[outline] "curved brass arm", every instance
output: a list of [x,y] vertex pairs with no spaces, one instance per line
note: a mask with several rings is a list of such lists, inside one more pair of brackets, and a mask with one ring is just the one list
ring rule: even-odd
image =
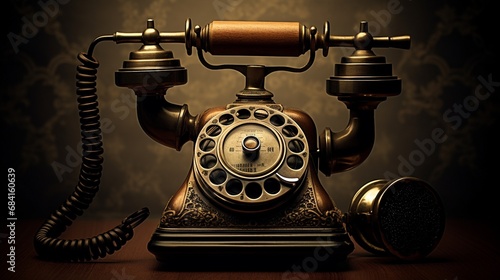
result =
[[360,32],[354,36],[348,37],[329,37],[329,27],[325,24],[325,33],[322,38],[327,38],[339,45],[352,45],[356,49],[350,56],[342,57],[341,63],[335,65],[334,75],[327,80],[326,88],[328,94],[339,97],[337,98],[346,104],[350,111],[350,120],[348,125],[342,132],[334,133],[327,127],[320,136],[319,168],[327,177],[333,173],[349,170],[361,164],[369,155],[374,143],[374,111],[380,102],[384,101],[388,97],[400,94],[402,88],[401,80],[392,74],[392,65],[386,62],[386,57],[378,56],[370,49],[374,47],[392,47],[409,48],[410,38],[406,36],[390,38],[373,37],[368,31],[368,23],[363,21],[360,25]]
[[166,146],[179,150],[187,141],[192,140],[192,135],[195,135],[195,117],[190,115],[186,104],[179,105],[168,102],[163,95],[148,95],[146,96],[138,96],[137,101],[137,111],[139,123],[146,134],[156,141]]
[[348,124],[345,129],[339,132],[333,132],[327,127],[319,137],[320,141],[319,169],[327,176],[335,173],[349,170],[359,165],[367,158],[371,151],[374,143],[375,134],[374,123],[374,109],[352,109],[350,112],[350,119]]

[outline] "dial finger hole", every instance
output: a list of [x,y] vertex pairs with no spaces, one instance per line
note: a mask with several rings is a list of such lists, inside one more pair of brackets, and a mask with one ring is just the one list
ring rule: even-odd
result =
[[245,187],[245,192],[246,196],[252,199],[256,199],[260,197],[262,194],[263,193],[262,188],[258,183],[252,182]]
[[287,165],[292,169],[297,170],[301,168],[304,164],[304,162],[302,158],[296,155],[292,155],[287,158]]
[[255,118],[261,120],[266,119],[269,115],[269,114],[266,110],[262,109],[257,109],[254,113]]
[[305,147],[304,143],[301,140],[295,139],[291,141],[290,141],[288,145],[289,149],[293,152],[298,153],[303,151]]
[[293,137],[297,135],[298,134],[298,130],[297,127],[290,125],[286,125],[282,130],[283,134],[288,137]]
[[208,155],[204,155],[200,160],[200,165],[205,168],[208,169],[209,169],[215,166],[217,162],[217,158],[214,155],[210,154],[206,154]]
[[206,131],[207,135],[214,137],[219,135],[220,134],[222,130],[220,126],[216,125],[211,125],[207,127]]
[[212,183],[218,185],[224,183],[227,177],[227,175],[225,171],[221,169],[216,169],[210,173],[209,178]]
[[228,181],[226,185],[226,192],[231,195],[237,195],[241,193],[243,189],[243,185],[241,181],[237,179],[232,179]]
[[277,179],[273,178],[268,178],[264,183],[264,189],[267,193],[272,194],[278,194],[281,189],[281,185],[279,181]]
[[223,125],[229,125],[233,123],[234,121],[234,116],[230,114],[223,114],[219,119],[219,123],[221,123]]
[[247,109],[241,109],[239,110],[238,110],[236,114],[237,118],[242,119],[247,119],[251,116],[251,112]]
[[283,116],[279,115],[273,115],[270,119],[271,124],[275,125],[276,126],[282,126],[285,122],[285,120]]
[[199,147],[202,151],[207,152],[208,152],[214,149],[215,145],[215,141],[214,141],[211,139],[205,139],[200,142]]

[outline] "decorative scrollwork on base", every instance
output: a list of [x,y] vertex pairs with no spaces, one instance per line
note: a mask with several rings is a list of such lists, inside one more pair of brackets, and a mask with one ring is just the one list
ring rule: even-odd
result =
[[182,210],[178,212],[167,208],[163,213],[159,226],[168,228],[172,227],[191,228],[199,227],[204,228],[222,227],[227,228],[264,228],[295,227],[342,227],[341,214],[340,210],[335,208],[325,212],[321,212],[318,207],[313,190],[309,185],[303,194],[297,201],[278,209],[273,210],[273,215],[247,215],[243,214],[239,215],[230,214],[221,209],[215,208],[204,201],[196,191],[191,182],[187,188],[187,193]]

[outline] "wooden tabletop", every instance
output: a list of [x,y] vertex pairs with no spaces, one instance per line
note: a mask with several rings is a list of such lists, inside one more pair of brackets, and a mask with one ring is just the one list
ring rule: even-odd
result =
[[[245,279],[260,280],[272,279],[289,280],[322,279],[417,279],[455,280],[474,279],[500,279],[500,243],[498,239],[500,231],[494,228],[494,223],[465,220],[448,220],[443,238],[436,249],[422,261],[407,263],[388,257],[375,256],[356,246],[355,250],[349,255],[345,267],[329,270],[306,272],[293,272],[292,267],[288,270],[279,269],[273,270],[250,266],[243,270],[237,270],[223,266],[217,269],[175,268],[166,269],[160,265],[146,247],[157,223],[154,218],[150,218],[135,229],[134,238],[119,251],[103,259],[85,263],[61,263],[45,261],[38,259],[33,248],[33,235],[42,222],[37,220],[17,220],[15,232],[15,272],[8,271],[5,259],[10,249],[3,232],[0,245],[2,258],[2,279],[69,279],[74,280],[85,279],[128,280],[151,279],[203,279],[212,280],[234,279],[241,280]],[[110,229],[120,223],[120,221],[88,220],[81,218],[61,236],[68,239],[77,238],[86,238]]]

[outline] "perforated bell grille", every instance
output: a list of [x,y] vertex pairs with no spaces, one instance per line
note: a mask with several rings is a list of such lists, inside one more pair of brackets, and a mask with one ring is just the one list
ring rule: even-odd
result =
[[385,192],[380,201],[378,212],[378,218],[381,235],[388,250],[392,253],[403,258],[417,258],[421,256],[426,255],[434,249],[441,238],[444,230],[444,214],[442,205],[434,190],[427,185],[419,181],[409,181],[403,180],[395,183],[389,188]]

